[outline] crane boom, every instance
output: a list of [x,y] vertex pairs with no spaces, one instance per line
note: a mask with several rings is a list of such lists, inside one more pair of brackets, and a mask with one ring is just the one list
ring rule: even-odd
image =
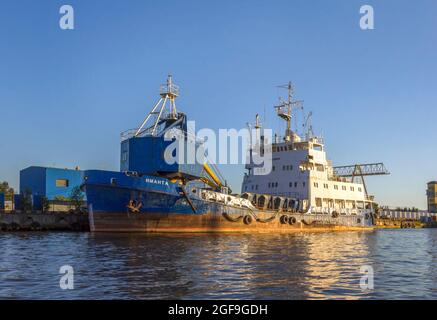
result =
[[[224,186],[222,182],[221,181],[208,164],[209,163],[204,163],[203,167],[208,176],[211,178],[213,183],[218,187],[222,187]],[[208,183],[209,185],[211,184],[209,183]]]

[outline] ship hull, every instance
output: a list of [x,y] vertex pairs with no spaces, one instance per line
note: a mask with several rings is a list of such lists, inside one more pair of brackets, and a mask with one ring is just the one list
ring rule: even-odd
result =
[[373,226],[365,226],[354,223],[351,218],[349,223],[344,223],[324,221],[323,217],[311,216],[311,220],[305,221],[305,217],[299,217],[300,220],[293,224],[282,224],[279,219],[269,222],[261,222],[253,221],[248,225],[241,221],[230,221],[223,217],[218,216],[216,213],[208,213],[200,216],[194,215],[158,213],[149,214],[115,213],[94,213],[90,212],[89,217],[90,221],[91,231],[96,232],[124,232],[147,233],[289,233],[309,231],[313,232],[328,231],[368,231],[373,230]]
[[[304,231],[372,230],[371,215],[339,215],[334,217],[330,214],[285,212],[280,210],[263,210],[252,208],[232,206],[222,202],[205,200],[197,194],[189,193],[188,188],[161,178],[151,177],[128,177],[122,173],[101,171],[87,171],[84,186],[88,204],[90,230],[96,232],[214,232],[285,233]],[[130,210],[129,205],[133,199],[138,206],[136,210]]]

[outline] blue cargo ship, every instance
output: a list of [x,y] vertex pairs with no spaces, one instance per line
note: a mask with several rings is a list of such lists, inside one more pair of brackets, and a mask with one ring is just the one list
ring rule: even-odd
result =
[[[121,134],[120,172],[97,170],[84,171],[84,181],[82,186],[87,198],[91,231],[105,232],[285,232],[331,230],[371,229],[373,222],[372,210],[364,209],[353,214],[342,214],[336,211],[318,212],[304,199],[281,195],[246,193],[232,195],[215,167],[204,160],[197,158],[194,164],[187,160],[191,152],[203,154],[203,143],[187,133],[187,118],[185,114],[177,111],[175,101],[179,94],[179,89],[169,76],[166,84],[161,86],[159,99],[142,123],[138,128]],[[169,161],[177,156],[177,161]],[[172,144],[178,147],[172,150]]]

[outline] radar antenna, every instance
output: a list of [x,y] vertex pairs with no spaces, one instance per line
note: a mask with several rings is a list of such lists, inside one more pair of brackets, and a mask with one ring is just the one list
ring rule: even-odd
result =
[[312,111],[310,111],[306,117],[305,120],[303,127],[304,127],[305,135],[305,140],[308,141],[312,138],[314,137],[314,133],[312,125]]

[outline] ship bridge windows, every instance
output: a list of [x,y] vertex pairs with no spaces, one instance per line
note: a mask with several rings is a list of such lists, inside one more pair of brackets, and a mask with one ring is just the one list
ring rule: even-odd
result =
[[315,169],[320,172],[324,172],[324,165],[322,164],[315,164]]

